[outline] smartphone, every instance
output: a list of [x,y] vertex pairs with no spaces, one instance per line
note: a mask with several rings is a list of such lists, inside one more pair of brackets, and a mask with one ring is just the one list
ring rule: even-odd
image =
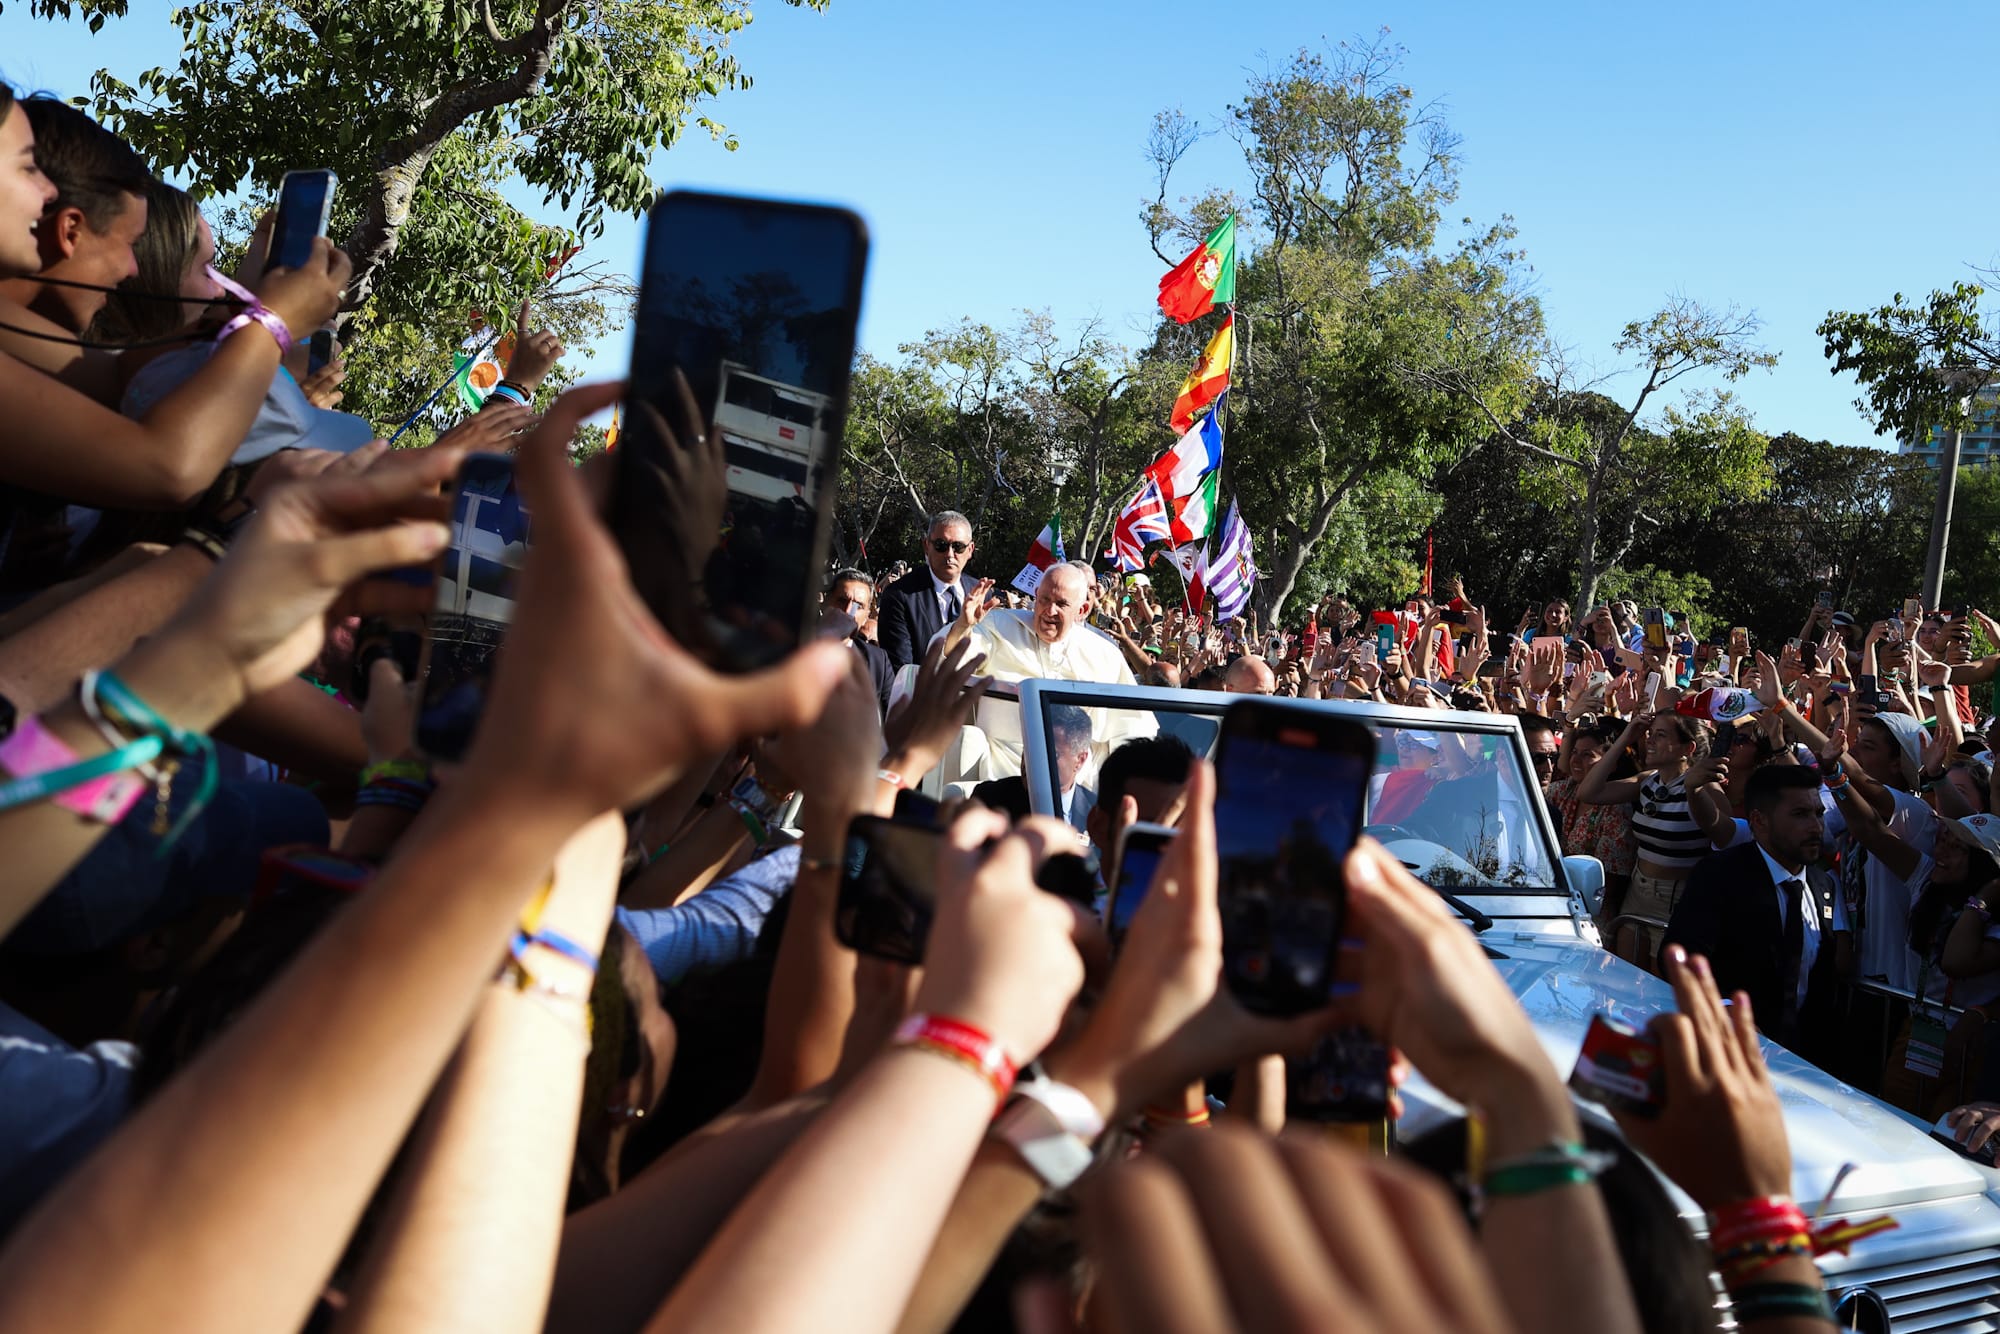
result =
[[1110,894],[1107,912],[1107,929],[1114,946],[1122,942],[1133,915],[1145,897],[1160,863],[1178,831],[1170,826],[1146,822],[1139,822],[1127,827],[1120,836],[1115,860],[1116,878]]
[[[856,816],[849,826],[845,868],[836,903],[835,932],[839,941],[860,953],[899,963],[921,964],[934,915],[936,862],[943,832],[936,824],[934,810],[924,810],[913,818],[900,809],[895,817]],[[1089,910],[1094,902],[1095,878],[1082,858],[1070,852],[1048,857],[1034,872],[1037,887]]]
[[1381,1121],[1389,1115],[1389,1049],[1365,1029],[1343,1028],[1320,1038],[1305,1057],[1286,1057],[1287,1083],[1287,1118],[1326,1123],[1363,1123]]
[[1668,647],[1664,608],[1652,606],[1644,609],[1642,614],[1644,643],[1648,649],[1664,650]]
[[1787,640],[1787,648],[1796,654],[1802,654],[1802,641],[1798,638],[1794,637]]
[[1386,659],[1395,649],[1394,627],[1390,624],[1376,624],[1375,651],[1379,658]]
[[325,368],[332,360],[333,350],[333,334],[330,329],[322,328],[314,333],[309,341],[308,362],[308,374],[316,374]]
[[1356,660],[1363,665],[1373,665],[1378,661],[1377,646],[1376,641],[1364,640],[1356,648]]
[[1930,1133],[1933,1139],[1950,1147],[1959,1154],[1991,1167],[1996,1165],[1996,1156],[2000,1156],[2000,1135],[1990,1139],[1977,1151],[1972,1151],[1958,1141],[1956,1132],[1949,1126],[1949,1113],[1937,1120]]
[[1831,609],[1834,603],[1833,593],[1829,590],[1823,589],[1816,594],[1815,602],[1817,606],[1822,608]]
[[414,723],[414,740],[417,748],[434,759],[458,760],[467,750],[482,712],[491,670],[512,614],[519,572],[528,551],[529,516],[516,485],[512,460],[504,455],[475,453],[465,459],[458,474],[450,524],[451,539],[434,574],[435,600],[426,624],[417,677],[421,683]]
[[1469,623],[1469,616],[1467,612],[1450,608],[1445,608],[1440,611],[1440,621],[1444,624],[1463,627]]
[[1593,1015],[1568,1085],[1583,1098],[1638,1117],[1657,1118],[1665,1104],[1665,1079],[1660,1047],[1646,1034],[1634,1026],[1600,1014]]
[[329,169],[290,171],[282,179],[277,210],[271,234],[267,268],[298,269],[311,258],[314,241],[327,232],[337,178]]
[[1718,726],[1712,735],[1709,746],[1709,754],[1712,759],[1726,760],[1732,751],[1735,734],[1734,726]]
[[1913,625],[1921,623],[1924,617],[1924,607],[1921,597],[1912,597],[1905,600],[1902,607],[1902,619],[1908,624]]
[[[628,391],[609,507],[609,523],[642,599],[671,636],[717,670],[746,673],[779,661],[806,640],[814,623],[835,495],[869,239],[860,217],[845,209],[682,191],[666,194],[649,215]],[[701,420],[687,422],[683,379]]]
[[1224,980],[1241,1004],[1257,1014],[1282,1015],[1305,1013],[1326,1005],[1347,916],[1343,861],[1360,832],[1367,787],[1377,753],[1373,733],[1359,722],[1280,700],[1247,697],[1232,704],[1224,715],[1215,752],[1217,780],[1216,819]]
[[934,878],[942,833],[930,824],[858,815],[849,826],[846,865],[836,902],[835,933],[840,942],[862,954],[904,964],[921,964],[935,910]]
[[[1477,670],[1477,676],[1487,678],[1498,678],[1504,670],[1507,658],[1500,656],[1494,656],[1486,659]],[[1574,664],[1565,664],[1573,669]]]
[[1648,672],[1644,685],[1644,698],[1649,701],[1657,695],[1662,682],[1661,674],[1656,671]]
[[1849,683],[1840,681],[1828,682],[1827,690],[1832,694],[1845,695],[1851,693],[1852,687]]

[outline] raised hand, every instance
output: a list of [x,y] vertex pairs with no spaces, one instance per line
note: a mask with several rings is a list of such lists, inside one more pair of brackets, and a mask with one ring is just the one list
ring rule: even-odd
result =
[[1725,1008],[1706,960],[1670,945],[1665,958],[1666,975],[1676,994],[1680,1012],[1655,1016],[1648,1030],[1661,1049],[1668,1093],[1659,1116],[1651,1120],[1613,1112],[1626,1138],[1706,1209],[1745,1200],[1791,1194],[1791,1161],[1780,1104],[1761,1052],[1748,995],[1739,991]]
[[298,340],[331,321],[345,299],[352,266],[348,256],[324,237],[316,238],[307,260],[297,270],[269,269],[253,287],[263,305],[278,315]]
[[888,756],[905,767],[899,771],[912,783],[936,765],[953,738],[970,721],[991,680],[972,676],[986,659],[965,641],[950,647],[942,637],[929,648],[919,668],[912,693],[892,710],[883,727]]
[[565,353],[565,348],[558,336],[546,329],[535,329],[532,320],[532,301],[524,300],[516,313],[515,348],[507,366],[507,378],[522,387],[531,396]]
[[442,433],[436,442],[439,446],[471,452],[503,452],[511,448],[515,437],[533,424],[533,415],[527,407],[495,400]]

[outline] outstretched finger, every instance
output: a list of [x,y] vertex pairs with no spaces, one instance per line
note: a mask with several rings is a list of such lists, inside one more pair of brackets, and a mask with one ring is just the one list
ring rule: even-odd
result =
[[518,307],[516,325],[517,345],[525,343],[531,335],[532,329],[531,319],[532,309],[532,299],[524,299]]

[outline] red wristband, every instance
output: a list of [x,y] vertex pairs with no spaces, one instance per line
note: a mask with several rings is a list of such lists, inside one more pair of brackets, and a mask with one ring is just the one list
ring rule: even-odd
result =
[[917,1047],[959,1062],[976,1072],[992,1086],[997,1099],[1004,1099],[1014,1086],[1018,1068],[998,1042],[978,1028],[950,1018],[919,1013],[906,1018],[895,1032],[896,1045]]

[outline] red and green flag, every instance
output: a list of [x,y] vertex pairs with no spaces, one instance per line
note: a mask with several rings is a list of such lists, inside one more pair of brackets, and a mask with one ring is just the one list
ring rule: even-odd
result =
[[1158,300],[1161,310],[1169,318],[1181,323],[1187,323],[1210,311],[1216,305],[1233,303],[1235,276],[1235,217],[1233,213],[1208,236],[1202,244],[1160,280]]

